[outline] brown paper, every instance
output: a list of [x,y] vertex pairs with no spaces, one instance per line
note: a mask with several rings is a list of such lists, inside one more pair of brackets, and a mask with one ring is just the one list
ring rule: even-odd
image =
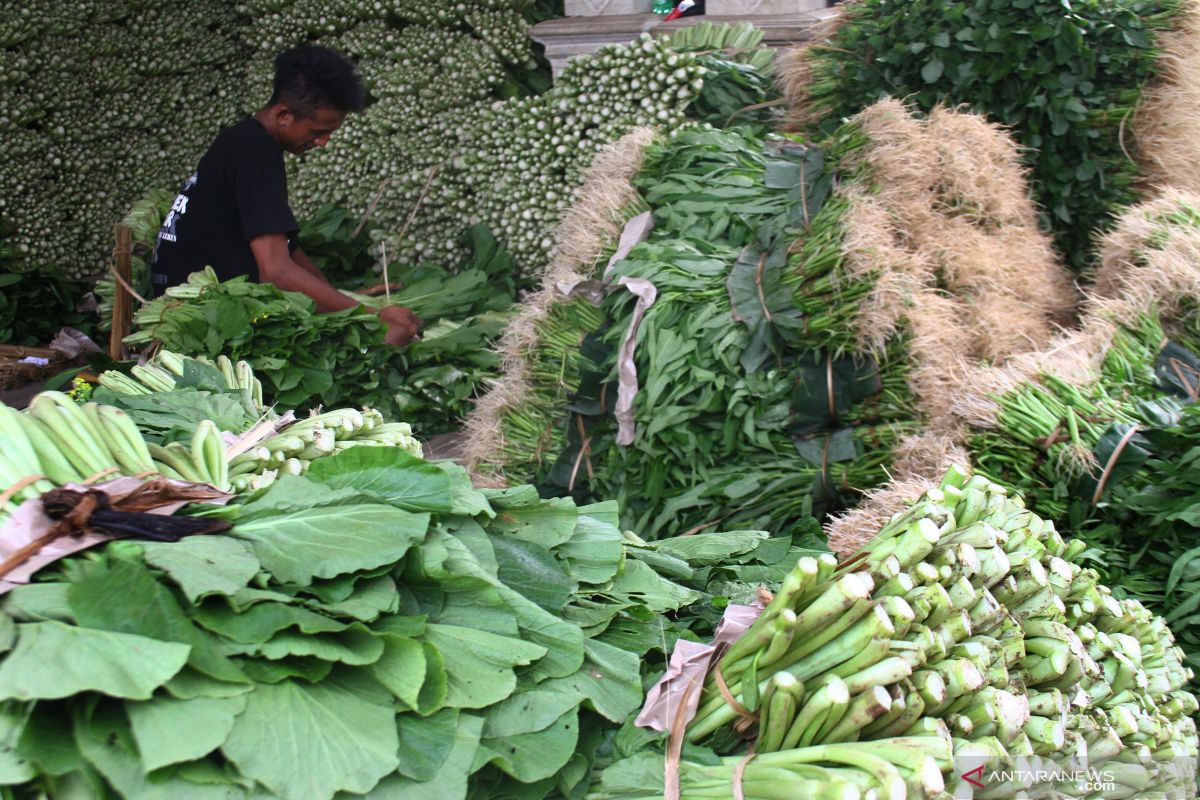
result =
[[[44,514],[40,498],[31,498],[23,503],[0,527],[0,562],[49,533],[56,523]],[[6,593],[17,585],[29,583],[34,574],[46,566],[67,556],[113,539],[109,534],[86,533],[78,536],[66,536],[49,543],[23,563],[11,570],[0,582],[0,594]],[[63,488],[79,491],[100,490],[108,494],[115,504],[146,482],[142,478],[122,477],[114,480],[92,485],[66,484]],[[191,502],[219,505],[227,504],[234,496],[207,485],[167,479],[169,485],[181,488],[205,486],[215,495],[212,499],[173,502],[144,512],[159,515],[170,515]]]
[[617,263],[626,258],[635,246],[648,238],[655,225],[655,221],[651,211],[646,211],[630,219],[624,227],[620,236],[617,248],[607,264],[603,274],[606,280]]
[[695,716],[703,683],[714,658],[740,637],[758,617],[764,606],[757,604],[751,605],[731,605],[727,607],[710,643],[704,644],[681,639],[677,641],[664,676],[648,692],[644,705],[635,722],[638,726],[666,732],[674,720],[682,701],[685,705],[685,724]]
[[626,277],[618,279],[618,285],[625,288],[638,298],[629,327],[621,344],[618,356],[618,396],[614,411],[618,424],[617,445],[628,446],[634,441],[636,432],[633,405],[638,389],[638,379],[634,354],[638,329],[647,309],[656,301],[657,288],[649,280]]

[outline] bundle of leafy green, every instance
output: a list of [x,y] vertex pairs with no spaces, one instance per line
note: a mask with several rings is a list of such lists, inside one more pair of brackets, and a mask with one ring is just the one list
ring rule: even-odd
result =
[[77,310],[84,293],[84,284],[66,279],[61,271],[47,266],[37,266],[30,268],[22,263],[0,223],[0,343],[28,346],[47,345],[62,327],[70,326],[88,333],[92,329],[89,314]]
[[132,393],[117,391],[102,384],[93,389],[87,398],[102,404],[119,408],[129,415],[147,442],[164,443],[175,441],[189,442],[198,423],[206,419],[214,422],[220,430],[236,434],[245,432],[260,420],[263,410],[254,403],[252,395],[238,387],[229,385],[217,367],[191,358],[182,359],[182,374],[174,377],[174,386],[169,390],[151,390],[147,387],[144,392]]
[[841,25],[828,44],[798,56],[793,81],[797,83],[793,112],[798,125],[831,132],[845,119],[885,96],[902,98],[927,112],[940,104],[952,107],[964,104],[1009,128],[1026,148],[1036,198],[1055,237],[1059,252],[1078,270],[1090,264],[1094,230],[1136,199],[1131,186],[1137,176],[1137,164],[1127,155],[1126,132],[1145,83],[1158,73],[1157,35],[1170,27],[1181,6],[1176,0],[1077,0],[1068,4],[1057,0],[983,0],[971,4],[922,1],[898,4],[879,0],[846,5]]
[[369,254],[371,226],[364,224],[362,217],[337,204],[329,203],[322,206],[302,222],[297,236],[302,250],[332,284],[340,288],[351,289],[368,285],[373,260]]
[[762,30],[747,22],[732,24],[719,24],[704,21],[676,31],[670,35],[669,44],[677,52],[695,54],[698,64],[704,68],[703,85],[699,94],[686,109],[689,118],[721,127],[734,123],[750,123],[767,124],[775,118],[779,92],[774,77],[775,49],[761,46],[764,36]]
[[465,417],[484,383],[498,375],[501,361],[490,344],[498,338],[512,314],[512,306],[517,289],[514,259],[499,243],[485,225],[472,226],[465,235],[472,256],[455,271],[424,264],[387,276],[389,283],[396,282],[403,288],[389,295],[377,295],[371,303],[388,302],[408,307],[425,322],[418,341],[396,352],[385,367],[381,380],[389,393],[399,418],[420,421],[413,424],[424,435],[454,430]]
[[473,258],[458,271],[432,266],[415,267],[388,278],[402,287],[390,295],[353,297],[374,308],[386,303],[408,306],[426,323],[420,341],[400,350],[384,345],[382,322],[364,308],[320,314],[307,296],[240,279],[220,283],[211,270],[193,274],[188,282],[140,308],[134,316],[135,332],[125,341],[140,346],[156,340],[173,352],[215,358],[219,354],[248,361],[263,383],[267,400],[288,408],[371,406],[392,418],[412,419],[420,434],[429,435],[451,429],[465,414],[478,385],[496,373],[498,358],[485,347],[502,329],[515,289],[510,272],[511,260],[486,229],[477,226],[469,234],[474,250]]
[[1143,427],[1136,435],[1136,441],[1120,453],[1114,482],[1103,503],[1075,523],[1076,535],[1093,546],[1087,553],[1093,567],[1106,577],[1116,596],[1136,598],[1166,618],[1185,652],[1188,665],[1195,670],[1200,666],[1200,464],[1200,407],[1193,404],[1166,416],[1158,424]]
[[[566,447],[539,477],[551,491],[586,492],[619,501],[627,525],[649,539],[727,528],[759,529],[786,534],[795,522],[852,504],[858,491],[884,482],[894,443],[914,426],[912,415],[857,414],[852,410],[877,396],[899,372],[884,377],[874,361],[825,353],[809,330],[810,318],[800,310],[789,282],[789,257],[799,229],[815,237],[832,180],[822,152],[748,125],[722,130],[699,125],[651,148],[636,182],[655,217],[655,231],[610,270],[609,283],[614,287],[601,306],[606,322],[580,349],[587,366],[572,401]],[[637,331],[633,351],[639,382],[631,409],[636,432],[631,441],[618,444],[620,426],[615,413],[619,357],[639,300],[619,284],[628,281],[649,282],[657,293]]]
[[6,596],[0,608],[1,784],[51,796],[313,799],[367,795],[392,798],[583,797],[601,735],[625,720],[643,701],[638,662],[651,630],[665,630],[662,614],[699,600],[700,594],[659,575],[665,564],[682,573],[707,550],[749,561],[764,547],[778,563],[790,549],[746,533],[723,545],[697,538],[691,553],[627,546],[612,503],[580,507],[568,500],[541,500],[531,486],[479,493],[459,467],[422,461],[394,448],[358,448],[315,462],[305,478],[289,476],[226,507],[196,512],[232,521],[230,533],[186,538],[177,543],[119,542],[60,562]]
[[189,277],[189,281],[141,307],[134,315],[134,332],[125,341],[131,345],[147,345],[156,339],[167,349],[180,354],[213,358],[223,353],[233,360],[246,359],[263,382],[266,396],[284,407],[305,408],[320,405],[332,407],[371,405],[388,414],[394,409],[386,391],[380,391],[380,366],[392,356],[383,340],[383,324],[374,313],[358,308],[323,314],[317,313],[312,300],[303,294],[281,291],[272,285],[249,283],[244,277],[221,283],[210,268]]

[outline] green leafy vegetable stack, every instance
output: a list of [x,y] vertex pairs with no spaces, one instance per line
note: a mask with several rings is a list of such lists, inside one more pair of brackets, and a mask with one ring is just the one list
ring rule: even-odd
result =
[[[498,367],[498,357],[486,347],[503,327],[515,289],[508,254],[483,227],[468,232],[475,254],[458,272],[429,265],[399,271],[388,278],[399,287],[389,295],[351,296],[375,308],[386,302],[407,306],[426,322],[419,341],[399,350],[383,344],[383,327],[376,316],[360,308],[320,315],[308,297],[239,279],[221,284],[210,269],[190,276],[189,282],[142,306],[134,315],[134,333],[125,341],[136,346],[158,341],[169,350],[191,356],[248,361],[262,382],[266,400],[286,408],[371,406],[390,418],[421,419],[423,436],[453,428],[466,412],[478,386]],[[353,241],[337,238],[327,242],[326,257],[353,257]]]
[[358,448],[315,462],[305,477],[288,477],[225,508],[199,511],[234,523],[228,535],[196,536],[170,544],[122,542],[61,562],[3,598],[0,694],[4,730],[0,782],[56,796],[79,790],[93,797],[273,797],[303,800],[362,795],[413,798],[509,795],[582,797],[602,731],[622,723],[642,702],[638,647],[625,647],[626,631],[701,597],[626,555],[613,503],[579,507],[568,500],[541,500],[530,486],[480,494],[458,467],[426,463],[395,448]]
[[1159,37],[1176,23],[1185,4],[1170,0],[1087,0],[1066,4],[1053,0],[991,0],[969,4],[926,2],[894,4],[881,0],[846,5],[844,17],[828,45],[793,54],[780,68],[791,87],[793,123],[831,131],[845,118],[885,96],[903,98],[927,112],[942,104],[952,107],[965,104],[1010,128],[1027,150],[1035,195],[1053,230],[1058,251],[1078,270],[1091,264],[1093,232],[1137,199],[1133,189],[1139,168],[1130,155],[1134,115],[1146,83],[1171,69],[1168,58],[1159,62]]
[[[523,425],[502,430],[493,451],[476,457],[474,466],[485,474],[541,483],[556,492],[591,491],[619,499],[628,524],[650,537],[675,535],[715,525],[786,531],[791,521],[845,507],[886,479],[888,468],[912,433],[956,430],[955,398],[969,364],[1004,360],[1050,340],[1054,321],[1075,299],[1045,237],[1039,234],[1011,141],[976,116],[943,111],[920,121],[895,101],[884,101],[850,120],[818,147],[744,125],[724,130],[699,125],[652,144],[633,184],[652,211],[654,228],[643,241],[603,272],[605,323],[593,332],[575,331],[577,360],[561,359],[559,416],[541,407],[551,393],[534,394],[527,411],[500,393]],[[629,365],[636,366],[636,390],[627,412],[617,407],[630,386]],[[555,386],[553,378],[524,365],[537,386]],[[563,283],[551,272],[543,292]],[[649,285],[655,290],[652,304],[640,294]]]

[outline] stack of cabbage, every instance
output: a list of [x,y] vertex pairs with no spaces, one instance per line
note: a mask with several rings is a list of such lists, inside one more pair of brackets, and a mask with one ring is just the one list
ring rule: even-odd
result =
[[[684,737],[692,743],[708,743],[723,759],[695,748],[679,767],[682,799],[724,796],[740,783],[746,797],[776,797],[774,786],[786,785],[789,792],[821,798],[948,798],[947,776],[984,767],[978,778],[989,785],[989,796],[1016,797],[1019,790],[1087,798],[1190,798],[1196,793],[1196,698],[1183,689],[1190,677],[1165,623],[1134,601],[1117,601],[1078,560],[1086,545],[1060,537],[1052,524],[1028,511],[1019,497],[981,477],[954,470],[915,504],[893,518],[857,556],[840,566],[835,558],[802,558],[754,624],[723,655],[708,679]],[[647,751],[607,769],[595,800],[660,796],[661,755]],[[1072,777],[1026,786],[990,777],[1024,758],[1026,773],[1089,774],[1078,786]],[[756,755],[742,756],[748,739]]]

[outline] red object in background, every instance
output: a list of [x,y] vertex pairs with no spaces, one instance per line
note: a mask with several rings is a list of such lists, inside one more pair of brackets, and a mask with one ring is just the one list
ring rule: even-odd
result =
[[682,0],[675,8],[663,21],[670,21],[678,18],[682,16],[695,5],[695,0]]

